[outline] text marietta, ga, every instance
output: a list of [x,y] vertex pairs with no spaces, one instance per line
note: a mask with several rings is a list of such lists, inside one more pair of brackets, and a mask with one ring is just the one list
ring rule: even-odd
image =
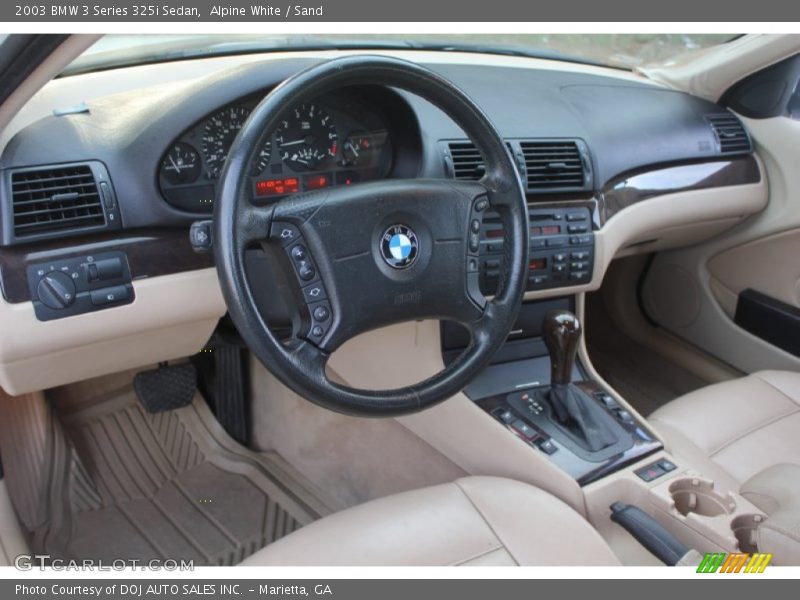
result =
[[258,4],[253,4],[248,7],[234,6],[215,5],[211,8],[210,15],[222,18],[223,19],[231,17],[266,17],[270,16],[279,17],[300,16],[298,17],[323,16],[323,6],[314,7],[297,5],[290,5],[284,8],[278,6]]

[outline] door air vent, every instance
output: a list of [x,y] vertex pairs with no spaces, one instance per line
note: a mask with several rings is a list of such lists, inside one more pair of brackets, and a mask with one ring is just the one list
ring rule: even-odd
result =
[[87,162],[31,168],[13,169],[8,174],[7,184],[10,200],[7,210],[10,234],[17,240],[60,236],[100,229],[116,228],[120,227],[115,198],[105,168],[101,163]]
[[748,153],[752,151],[752,145],[748,134],[740,120],[734,115],[729,112],[705,116],[710,125],[718,142],[719,153],[726,154]]
[[586,189],[589,182],[587,175],[588,158],[584,159],[582,150],[576,140],[533,140],[519,142],[524,160],[528,191],[534,192],[549,191],[566,191]]

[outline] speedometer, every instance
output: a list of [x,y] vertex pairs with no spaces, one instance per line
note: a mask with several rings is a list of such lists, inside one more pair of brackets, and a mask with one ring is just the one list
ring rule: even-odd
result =
[[[218,177],[221,172],[228,155],[231,145],[250,114],[250,110],[240,106],[233,106],[224,109],[211,116],[206,122],[203,130],[202,141],[202,147],[208,175],[213,178]],[[254,164],[254,173],[261,173],[269,162],[271,153],[270,141],[267,140],[256,158],[256,164]]]
[[335,125],[331,117],[325,111],[315,104],[303,104],[291,111],[289,115],[283,120],[276,134],[276,142],[281,158],[286,165],[296,170],[312,170],[336,156],[337,150],[338,137]]

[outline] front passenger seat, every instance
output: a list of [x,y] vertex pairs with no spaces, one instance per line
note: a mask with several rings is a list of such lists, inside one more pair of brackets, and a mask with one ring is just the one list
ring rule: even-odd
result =
[[491,477],[466,477],[450,483],[380,498],[323,518],[264,548],[244,561],[242,565],[351,566],[546,565],[620,565],[618,560],[596,530],[574,510],[557,498],[537,488],[513,480]]

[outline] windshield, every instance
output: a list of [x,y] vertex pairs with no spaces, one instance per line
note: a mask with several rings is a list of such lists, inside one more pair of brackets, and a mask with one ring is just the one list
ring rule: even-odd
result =
[[63,73],[68,74],[170,60],[231,54],[289,50],[380,49],[416,49],[450,51],[483,52],[582,62],[627,69],[665,62],[684,53],[727,42],[736,37],[729,34],[601,34],[586,35],[566,34],[491,34],[387,35],[109,35],[102,38],[71,64]]

